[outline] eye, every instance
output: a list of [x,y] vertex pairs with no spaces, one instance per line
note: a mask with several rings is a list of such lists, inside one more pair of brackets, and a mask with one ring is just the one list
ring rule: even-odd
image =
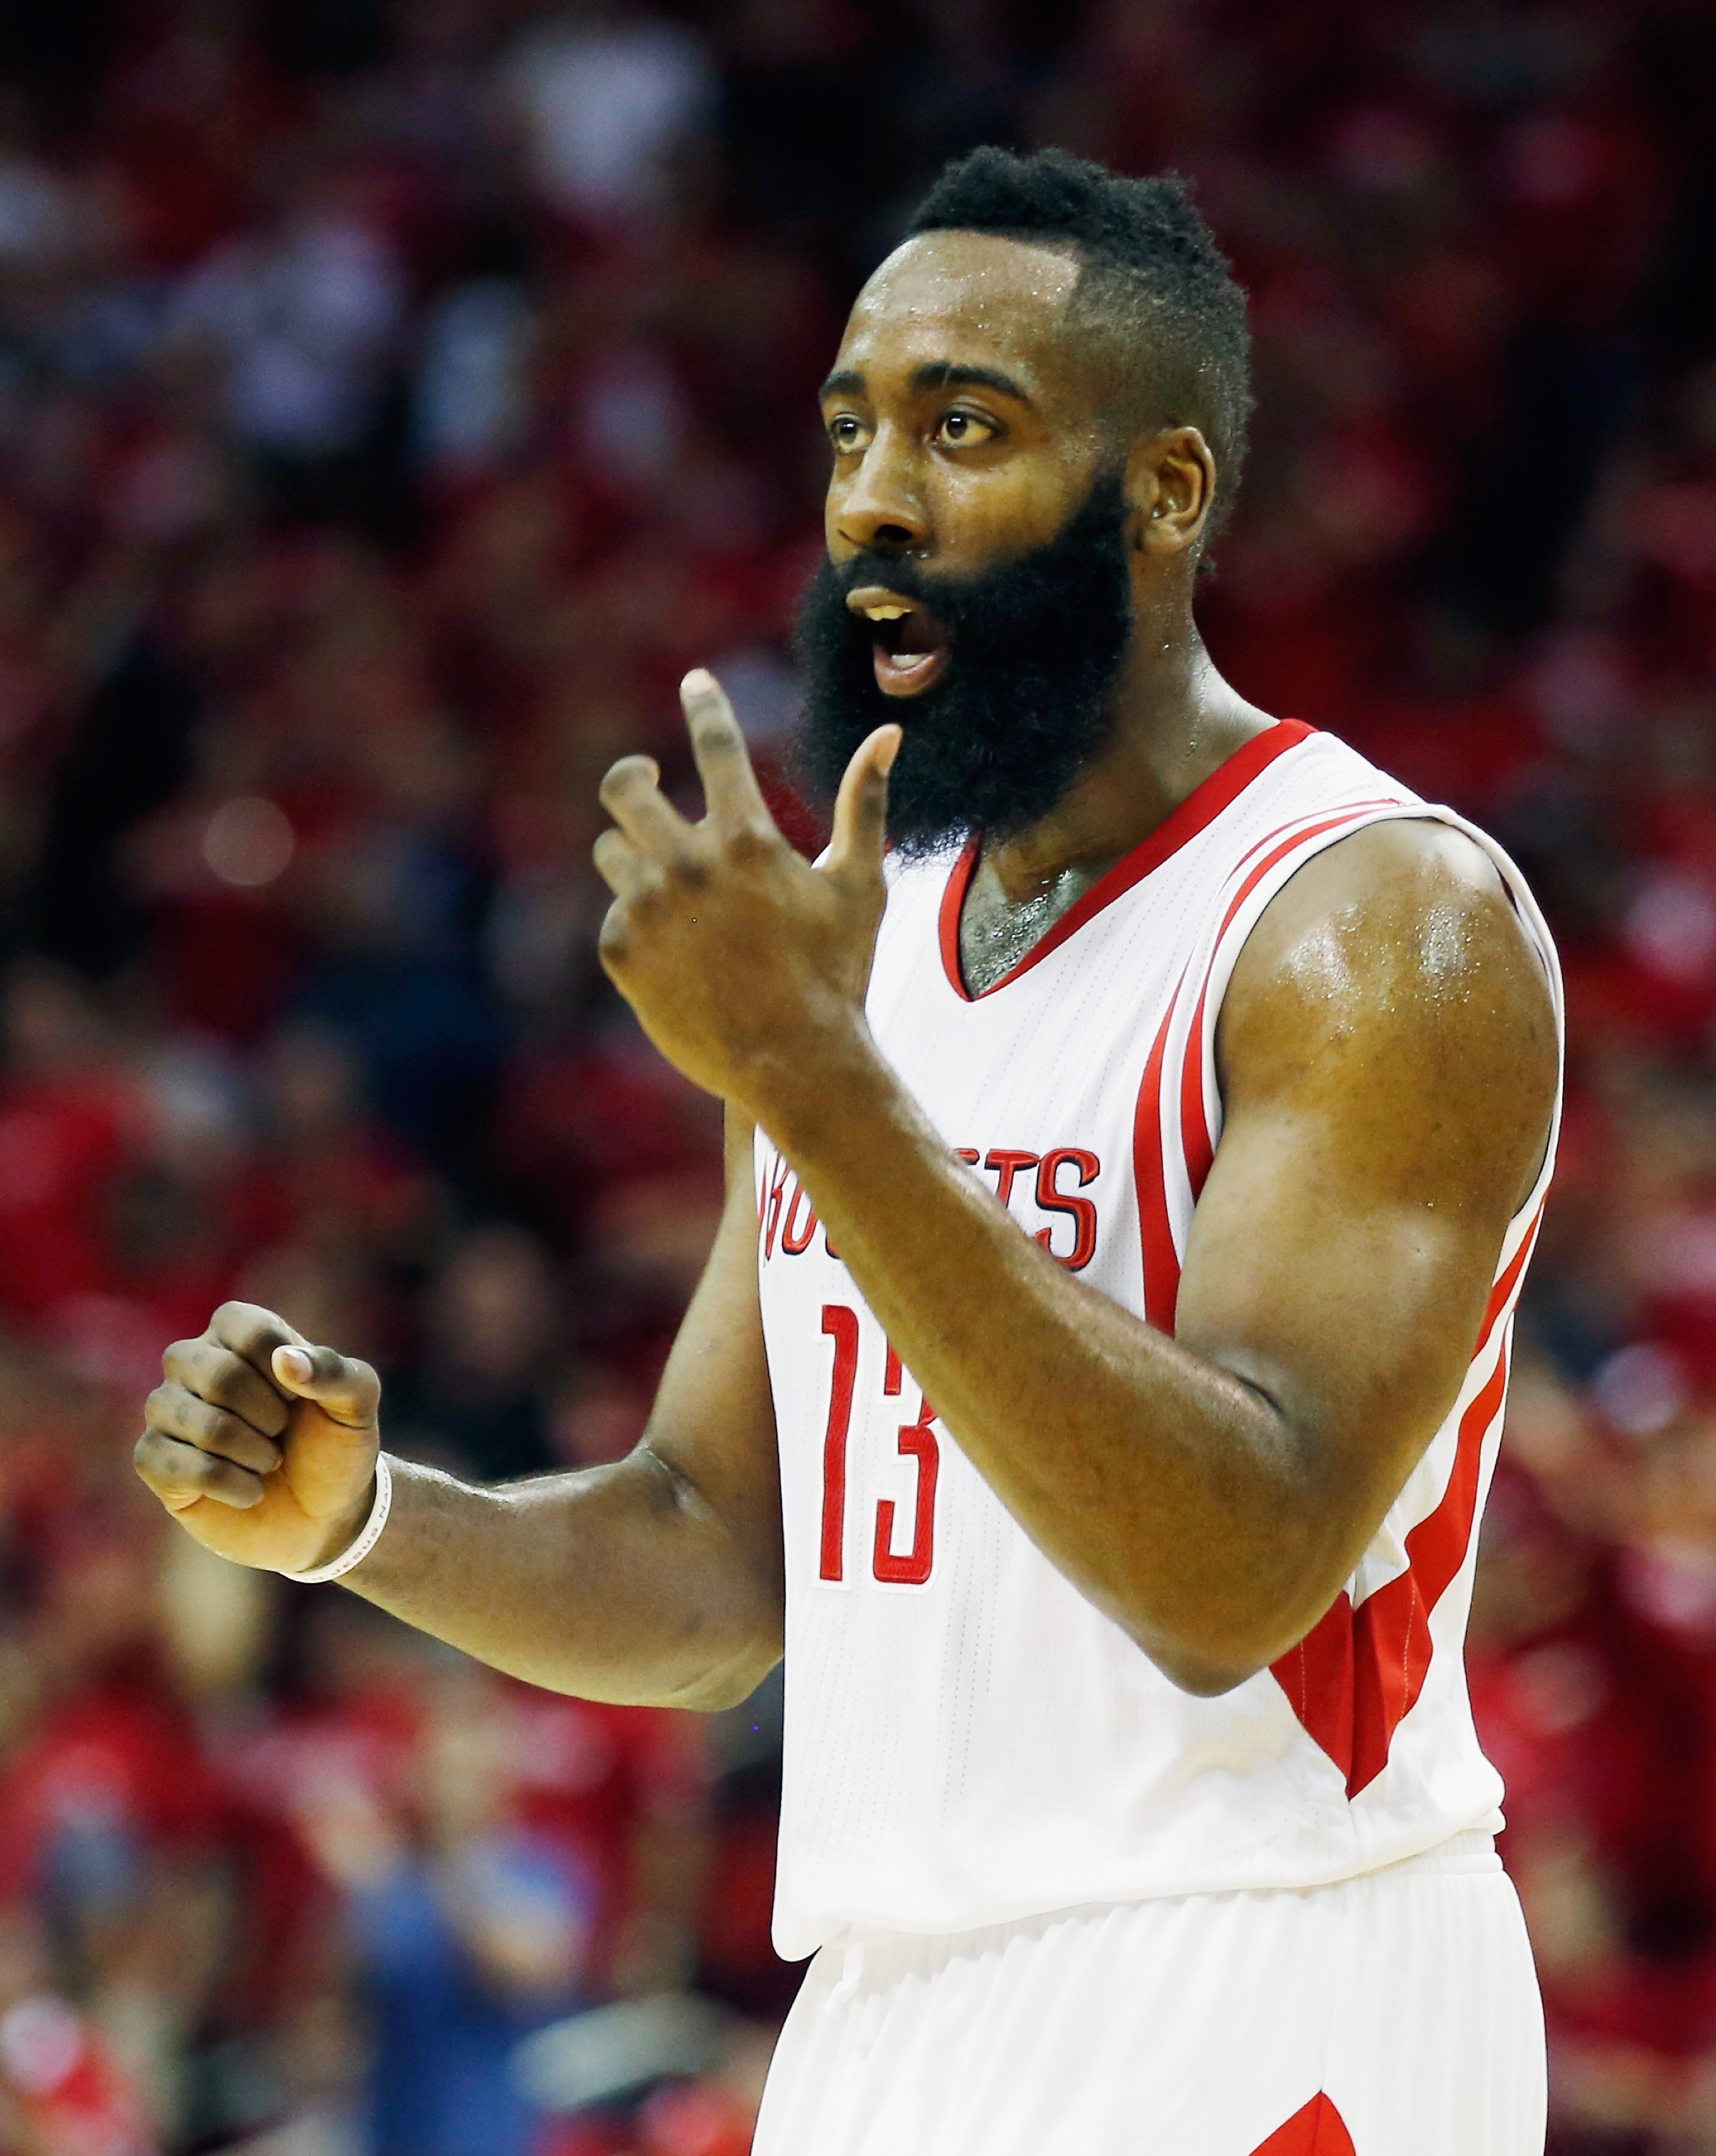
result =
[[849,413],[839,413],[827,422],[828,436],[837,455],[855,454],[867,445],[869,431],[855,416]]
[[974,413],[957,409],[944,413],[937,425],[935,439],[946,445],[954,447],[978,446],[994,439],[999,430],[994,423]]

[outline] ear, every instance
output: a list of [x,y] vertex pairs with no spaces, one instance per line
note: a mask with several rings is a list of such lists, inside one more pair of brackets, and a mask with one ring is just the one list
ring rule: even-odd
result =
[[1133,542],[1139,551],[1169,555],[1184,554],[1195,549],[1207,524],[1214,502],[1216,474],[1215,459],[1201,431],[1184,424],[1165,429],[1138,443],[1128,460],[1126,494],[1133,510]]

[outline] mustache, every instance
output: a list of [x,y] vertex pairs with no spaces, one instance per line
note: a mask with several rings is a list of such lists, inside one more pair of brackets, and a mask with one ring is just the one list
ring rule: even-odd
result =
[[[826,562],[825,571],[842,602],[866,585],[880,586],[921,605],[937,616],[954,621],[970,597],[979,594],[986,582],[1015,565],[1005,560],[980,574],[961,576],[936,573],[905,556],[865,549],[842,563]],[[854,614],[854,628],[866,632],[870,625]]]

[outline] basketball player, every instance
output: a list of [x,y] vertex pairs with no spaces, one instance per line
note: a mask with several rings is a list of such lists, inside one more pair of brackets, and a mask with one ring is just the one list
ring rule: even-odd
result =
[[1500,1436],[1513,1315],[1549,1174],[1559,1085],[1559,993],[1549,938],[1519,875],[1489,840],[1305,724],[1270,720],[1216,675],[1193,627],[1194,581],[1238,471],[1248,405],[1244,300],[1178,182],[1123,181],[1064,157],[979,153],[947,172],[857,300],[822,403],[832,455],[825,566],[805,605],[809,771],[839,783],[831,847],[814,869],[774,829],[722,692],[702,673],[684,691],[707,814],[688,823],[635,756],[605,779],[604,963],[660,1050],[727,1106],[730,1203],[640,1445],[619,1465],[489,1491],[380,1456],[374,1373],[242,1304],[168,1352],[137,1466],[190,1532],[238,1562],[327,1578],[519,1677],[596,1698],[716,1707],[741,1700],[785,1650],[788,1718],[776,1939],[812,1964],[779,2046],[757,2143],[766,2156],[1518,2156],[1543,2147],[1542,2025],[1519,1907],[1493,1850],[1501,1785],[1475,1741],[1461,1660],[1479,1513]]

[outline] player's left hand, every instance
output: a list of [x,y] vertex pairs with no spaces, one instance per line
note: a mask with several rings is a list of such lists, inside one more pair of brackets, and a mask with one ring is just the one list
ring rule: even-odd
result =
[[764,1120],[776,1086],[815,1083],[819,1045],[838,1050],[861,1026],[862,1008],[885,899],[883,875],[887,778],[902,737],[898,726],[881,726],[861,745],[845,771],[835,804],[831,846],[820,868],[808,865],[779,832],[764,802],[729,701],[712,676],[701,670],[686,675],[681,693],[707,813],[692,824],[660,793],[658,766],[645,756],[624,757],[606,773],[599,798],[615,823],[595,843],[594,864],[615,896],[600,932],[601,962],[655,1043],[693,1081]]

